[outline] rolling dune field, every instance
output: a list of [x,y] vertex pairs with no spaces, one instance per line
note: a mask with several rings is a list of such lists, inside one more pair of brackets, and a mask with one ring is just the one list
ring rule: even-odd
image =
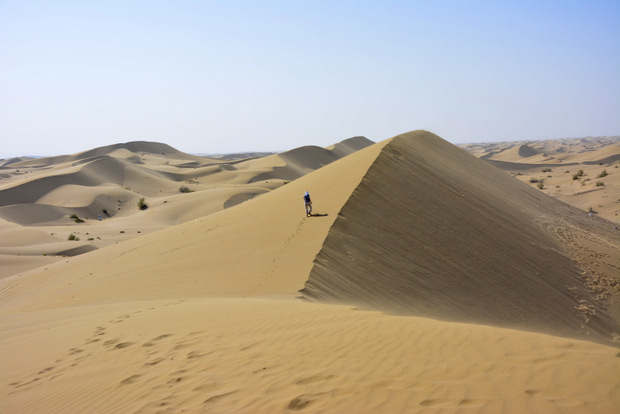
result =
[[[541,157],[538,148],[515,147],[503,158],[499,149],[473,155],[426,131],[414,131],[376,143],[357,136],[328,148],[306,147],[255,159],[231,160],[195,157],[154,142],[121,144],[70,156],[4,162],[0,184],[0,255],[3,273],[0,282],[0,413],[378,413],[616,413],[620,407],[620,233],[612,216],[587,212],[539,189],[516,174],[514,157]],[[594,158],[609,157],[606,191],[614,189],[614,151],[601,146]],[[314,216],[304,215],[302,196],[306,190],[312,194]],[[570,162],[592,162],[586,151]],[[150,206],[144,211],[136,206],[142,196]],[[86,222],[76,224],[73,213]],[[179,192],[181,185],[195,192]],[[73,233],[81,240],[66,240]]]

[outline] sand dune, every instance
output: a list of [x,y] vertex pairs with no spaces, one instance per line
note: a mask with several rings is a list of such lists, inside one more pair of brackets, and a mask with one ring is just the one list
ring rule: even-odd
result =
[[[169,158],[187,160],[195,160],[203,158],[181,152],[166,144],[154,142],[140,141],[123,143],[100,147],[71,155],[65,155],[49,157],[26,159],[11,163],[11,168],[35,168],[46,167],[71,162],[88,161],[92,158],[96,158],[106,156],[113,156],[116,158],[122,158],[135,161],[139,161],[141,156],[158,156],[163,155]],[[7,163],[2,166],[7,166]]]
[[[218,199],[235,200],[235,190],[265,185],[262,195],[195,219],[123,240],[124,234],[117,234],[118,243],[0,280],[0,397],[2,413],[233,412],[243,413],[338,412],[374,413],[447,412],[521,412],[615,413],[620,405],[620,361],[616,342],[618,294],[618,239],[609,221],[569,207],[426,132],[414,132],[365,147],[287,183],[276,179],[247,183],[253,177],[285,165],[286,154],[245,161],[203,175],[204,192],[165,194],[153,200],[150,209],[133,214],[122,209],[113,219],[66,226],[74,231],[117,231],[130,223],[169,222],[169,210],[181,213],[216,189],[224,193]],[[313,195],[315,217],[305,217],[301,196],[306,189]],[[0,231],[19,231],[18,224],[4,222]],[[324,156],[326,152],[310,147],[302,152]],[[30,232],[27,240],[35,244],[40,235]],[[218,187],[214,175],[221,174],[225,183]],[[59,198],[69,187],[47,197]],[[13,248],[19,243],[5,243],[1,248]],[[89,193],[79,204],[94,200]],[[548,296],[532,291],[532,284]],[[167,164],[165,173],[176,172]]]
[[[375,158],[382,145],[373,145],[337,162],[330,164],[299,179],[246,203],[154,233],[144,235],[81,257],[72,258],[70,263],[63,262],[28,276],[29,283],[17,285],[11,296],[19,296],[16,291],[27,292],[29,299],[19,297],[19,304],[37,307],[46,306],[73,305],[76,297],[81,304],[105,302],[112,298],[116,300],[146,300],[176,297],[199,297],[242,296],[280,293],[283,286],[288,286],[287,293],[293,295],[302,288],[315,256],[338,212]],[[314,194],[315,212],[329,215],[305,218],[301,196],[307,190]],[[93,272],[91,263],[99,259],[106,265]],[[39,291],[37,281],[45,280],[44,287]],[[67,275],[66,264],[71,264],[71,275]],[[55,294],[50,292],[51,283],[56,285]],[[2,300],[7,303],[13,300],[7,297]],[[177,274],[173,280],[169,274]],[[176,268],[182,268],[180,275]]]
[[[617,183],[620,165],[620,137],[601,137],[595,138],[568,139],[544,141],[532,141],[513,143],[469,144],[461,147],[498,168],[511,173],[520,180],[538,188],[545,193],[581,209],[616,222],[620,224],[620,187]],[[518,150],[524,146],[539,154],[524,158],[518,155]]]
[[[93,248],[101,248],[130,238],[201,217],[238,204],[265,193],[372,143],[363,137],[354,137],[334,146],[334,151],[311,146],[292,150],[280,156],[275,155],[259,159],[231,160],[204,158],[183,153],[165,144],[144,142],[133,142],[108,146],[72,155],[16,161],[3,169],[9,173],[0,182],[0,219],[24,226],[36,226],[43,232],[56,235],[59,246],[41,242],[36,244],[46,248],[41,254],[54,255],[61,253],[87,251],[86,244]],[[33,255],[28,247],[32,242],[24,240],[22,253],[15,245],[13,256],[21,254]],[[71,250],[66,248],[66,239],[72,235],[81,239]],[[15,274],[15,266],[5,267],[0,263],[0,276]],[[136,207],[141,197],[145,199],[150,208],[142,212]],[[39,265],[34,260],[29,268],[25,261],[11,259],[13,263],[22,263],[21,271]],[[72,215],[77,215],[84,223],[76,224]],[[13,232],[13,237],[19,241],[18,235]],[[182,187],[188,192],[179,193]],[[99,217],[107,223],[98,222]]]
[[[396,312],[452,320],[491,324],[587,338],[614,343],[620,326],[609,311],[610,301],[597,298],[599,293],[588,288],[582,269],[575,264],[556,234],[578,234],[595,233],[611,246],[619,240],[611,225],[603,220],[571,218],[577,211],[519,182],[431,134],[419,132],[394,138],[383,150],[341,211],[319,254],[303,292],[309,297],[334,300]],[[603,259],[617,266],[617,257],[610,257],[609,252]],[[620,311],[617,303],[612,312]]]

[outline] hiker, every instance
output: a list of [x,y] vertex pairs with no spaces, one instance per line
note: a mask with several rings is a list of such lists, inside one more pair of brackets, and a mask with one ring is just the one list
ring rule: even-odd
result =
[[312,203],[309,192],[307,191],[306,191],[303,198],[304,198],[304,201],[306,213],[307,216],[311,216],[312,210]]

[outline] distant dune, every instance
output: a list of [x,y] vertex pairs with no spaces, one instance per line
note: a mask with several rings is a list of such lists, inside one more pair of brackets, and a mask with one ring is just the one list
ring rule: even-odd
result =
[[[52,257],[93,250],[162,228],[198,218],[249,200],[373,143],[362,137],[354,137],[337,144],[332,149],[305,147],[261,158],[239,159],[216,159],[200,157],[181,152],[166,144],[140,141],[111,145],[71,155],[32,159],[14,159],[0,167],[0,171],[5,171],[0,179],[0,219],[23,226],[38,227],[44,232],[55,237],[56,245],[48,240],[34,254],[29,248],[29,242],[25,242],[21,251],[13,240],[10,251],[0,241],[0,252],[6,259],[0,267],[0,277],[41,265],[37,260],[27,261],[15,258],[19,255],[46,255],[46,262],[52,261]],[[142,197],[150,208],[144,212],[138,209],[137,204]],[[66,249],[67,237],[75,237],[72,248]],[[77,224],[71,216],[76,216],[85,223]],[[0,224],[0,236],[6,227]],[[19,237],[12,231],[12,237],[18,241]]]
[[537,188],[545,193],[588,212],[596,214],[620,224],[620,185],[617,184],[620,165],[620,137],[612,136],[539,141],[469,144],[460,146],[494,166],[510,173],[520,180]]
[[[620,404],[619,311],[620,295],[620,236],[614,222],[551,197],[533,184],[501,170],[430,133],[418,130],[376,143],[358,136],[327,148],[307,146],[259,158],[229,161],[187,156],[157,144],[112,146],[29,166],[3,168],[0,183],[0,257],[5,274],[0,279],[0,400],[2,413],[165,412],[304,413],[521,412],[616,413]],[[615,166],[596,164],[583,172],[591,177],[606,167],[605,187],[614,188]],[[576,153],[567,145],[565,154],[581,167],[592,153]],[[607,146],[585,141],[598,156],[614,157]],[[306,217],[302,196],[306,190],[312,195],[314,215]],[[535,151],[563,160],[561,156],[528,143]],[[501,162],[502,145],[495,145],[492,152]],[[150,205],[143,211],[136,204],[141,197]],[[585,179],[561,172],[580,185]],[[545,175],[559,175],[554,165]]]

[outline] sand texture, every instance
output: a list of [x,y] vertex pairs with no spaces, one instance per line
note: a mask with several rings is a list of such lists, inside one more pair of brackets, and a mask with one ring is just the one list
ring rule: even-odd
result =
[[[499,412],[616,413],[620,407],[619,297],[620,241],[613,222],[566,204],[428,132],[416,131],[370,145],[360,137],[326,148],[304,147],[276,155],[240,161],[195,159],[154,143],[150,155],[140,146],[124,144],[93,152],[91,162],[76,156],[12,162],[0,190],[0,195],[32,210],[21,216],[13,211],[2,216],[2,259],[7,273],[0,281],[0,413],[33,413],[335,413],[495,413]],[[142,233],[105,241],[93,251],[50,259],[42,254],[45,245],[61,244],[50,232],[86,231],[103,239],[129,228]],[[67,215],[77,208],[99,210],[98,195],[126,195],[122,207],[107,219],[73,223]],[[301,197],[306,190],[312,194],[315,216],[306,217]],[[179,193],[177,187],[190,179],[196,180],[194,193]],[[149,198],[150,208],[140,212],[132,205],[141,196]],[[195,206],[212,198],[218,199],[208,212]],[[37,197],[20,194],[19,187],[38,191]],[[97,174],[85,169],[95,163]]]

